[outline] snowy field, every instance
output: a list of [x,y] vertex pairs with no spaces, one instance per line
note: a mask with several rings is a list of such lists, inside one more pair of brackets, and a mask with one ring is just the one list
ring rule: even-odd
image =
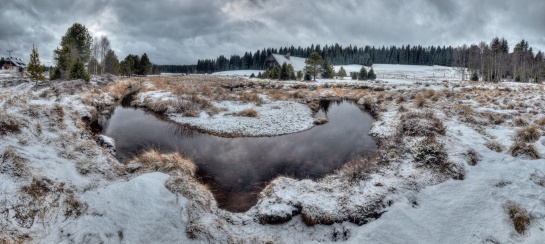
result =
[[[271,82],[268,86],[236,80],[195,76],[182,81],[172,77],[157,77],[116,80],[105,87],[95,76],[91,83],[72,81],[37,87],[28,82],[0,88],[0,241],[43,243],[327,243],[335,242],[356,243],[545,243],[545,115],[544,85],[513,83],[464,83],[457,89],[430,90],[420,86],[409,86],[404,90],[373,91],[330,88],[300,89]],[[139,158],[127,165],[121,164],[104,145],[100,145],[85,123],[98,114],[97,108],[114,104],[128,87],[142,89],[137,101],[152,109],[170,112],[182,120],[207,120],[209,115],[200,113],[197,118],[184,118],[172,97],[218,108],[218,116],[235,119],[231,114],[252,107],[264,117],[284,117],[283,106],[302,114],[305,123],[310,122],[305,102],[329,94],[352,99],[378,115],[370,133],[383,142],[378,157],[385,161],[373,163],[365,160],[353,162],[319,180],[297,180],[287,177],[278,177],[262,191],[258,204],[245,213],[231,213],[218,208],[211,192],[195,178],[195,169],[174,155]],[[424,164],[418,159],[422,146],[426,150],[440,150],[437,154],[423,160],[446,157],[446,161],[436,164]],[[423,79],[439,70],[430,67],[400,67]],[[267,97],[261,106],[243,99],[251,92]],[[511,216],[527,216],[524,232],[517,231]],[[383,71],[399,75],[399,67],[386,66]],[[421,143],[431,139],[433,147]],[[375,65],[380,77],[381,65]],[[164,102],[166,107],[159,106],[157,101]],[[233,92],[232,86],[243,90]],[[210,99],[210,105],[201,99]]]

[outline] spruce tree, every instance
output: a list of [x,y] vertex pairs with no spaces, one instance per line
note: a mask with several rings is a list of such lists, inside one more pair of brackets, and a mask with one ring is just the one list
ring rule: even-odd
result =
[[262,79],[262,73],[260,72],[258,72],[257,78]]
[[33,44],[32,52],[30,55],[29,63],[27,67],[27,74],[31,80],[37,81],[36,82],[36,86],[38,83],[38,81],[44,81],[45,79],[44,75],[42,74],[45,70],[45,66],[41,65],[39,57],[38,51]]
[[322,68],[323,70],[322,74],[322,78],[333,78],[335,75],[334,68],[329,59],[326,59],[323,64]]
[[274,66],[271,72],[271,78],[274,79],[280,79],[281,77],[281,68],[280,70],[279,66]]
[[365,67],[362,66],[359,73],[359,80],[366,80],[368,79],[368,75],[366,70]]
[[358,73],[356,72],[352,72],[350,73],[351,75],[351,79],[353,80],[357,80],[358,78]]
[[141,58],[140,58],[138,67],[135,68],[138,68],[138,74],[141,75],[147,75],[151,73],[152,64],[149,59],[146,53],[144,53]]
[[290,76],[288,69],[288,66],[286,62],[285,61],[282,65],[281,69],[281,73],[280,78],[282,80],[288,80]]
[[249,78],[255,78],[255,74],[253,73],[252,72]]
[[70,73],[69,78],[73,80],[78,79],[82,79],[88,82],[90,80],[90,76],[89,75],[85,69],[84,63],[78,58],[71,66],[70,69]]
[[477,72],[473,72],[472,76],[471,77],[471,81],[478,81],[479,79]]
[[374,72],[373,68],[371,68],[368,73],[368,79],[373,80],[377,79],[376,78],[376,74]]
[[297,80],[301,80],[303,77],[303,73],[300,69],[298,72],[297,70],[297,75],[296,76]]
[[341,66],[337,74],[337,76],[338,76],[342,79],[347,76],[347,74],[344,68]]
[[104,72],[109,74],[113,74],[115,75],[119,73],[119,69],[120,67],[118,57],[116,56],[114,51],[110,49],[107,53],[104,62]]

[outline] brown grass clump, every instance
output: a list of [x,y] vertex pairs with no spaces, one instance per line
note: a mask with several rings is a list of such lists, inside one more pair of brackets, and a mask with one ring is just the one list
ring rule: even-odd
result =
[[235,112],[235,116],[248,117],[259,117],[259,113],[254,109],[245,109],[240,111],[236,113]]
[[427,100],[423,95],[419,95],[419,96],[415,98],[414,103],[415,107],[418,108],[422,108],[426,106],[427,104]]
[[0,154],[0,173],[11,172],[12,175],[18,177],[25,176],[29,174],[28,169],[26,165],[27,160],[18,154],[14,147],[8,146],[4,152],[4,153]]
[[401,134],[411,136],[431,136],[436,134],[445,135],[446,129],[441,120],[436,117],[432,112],[407,112],[400,117],[400,123],[398,126],[398,132]]
[[242,92],[240,95],[240,100],[246,103],[253,102],[257,105],[260,105],[264,103],[263,99],[256,94],[257,93],[249,92]]
[[45,178],[39,179],[41,178],[33,178],[32,182],[30,185],[24,186],[22,187],[22,191],[28,194],[34,198],[34,199],[38,199],[42,198],[52,191],[53,182],[49,179]]
[[509,151],[513,157],[525,156],[528,157],[532,159],[537,159],[541,158],[541,156],[534,145],[521,142],[516,142],[510,147]]
[[504,146],[500,143],[495,141],[490,141],[485,144],[490,150],[492,150],[498,152],[502,152],[504,150]]
[[512,221],[515,229],[519,234],[523,235],[526,231],[527,230],[529,225],[530,225],[530,217],[527,211],[523,208],[516,204],[512,203],[508,204],[507,209],[508,214]]
[[514,124],[512,125],[519,126],[527,126],[528,124],[528,122],[524,119],[521,117],[517,117],[515,118],[514,118],[512,123]]
[[538,128],[538,126],[534,125],[530,125],[532,126],[525,127],[518,130],[515,135],[517,141],[524,142],[534,142],[538,140],[541,137],[542,133]]
[[472,166],[476,165],[480,159],[479,160],[479,155],[477,153],[474,149],[469,149],[465,154],[468,160],[468,164]]
[[535,122],[536,124],[541,126],[545,126],[545,117],[543,117],[541,118],[536,120]]
[[197,169],[195,164],[189,159],[183,158],[180,153],[161,154],[161,153],[154,149],[146,151],[137,156],[133,158],[132,162],[137,162],[141,164],[141,166],[137,167],[136,170],[152,171],[156,171],[173,174],[180,174],[181,172],[188,175],[193,176],[195,175]]
[[372,173],[376,172],[377,168],[376,161],[369,158],[363,157],[359,157],[351,160],[345,164],[341,168],[337,170],[337,174],[340,174],[342,177],[342,179],[347,179],[351,183],[358,183],[359,181],[366,180],[370,179]]
[[16,133],[20,132],[20,127],[19,123],[15,117],[15,116],[7,114],[3,114],[1,118],[0,119],[0,135],[4,135],[8,133]]

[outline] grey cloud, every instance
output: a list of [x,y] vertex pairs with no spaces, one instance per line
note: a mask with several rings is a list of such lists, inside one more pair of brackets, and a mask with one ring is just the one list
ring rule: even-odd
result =
[[159,1],[137,0],[97,1],[75,0],[41,1],[37,0],[8,0],[0,4],[0,55],[7,56],[6,49],[17,50],[12,54],[27,60],[32,44],[37,44],[42,60],[51,60],[53,50],[57,47],[61,37],[72,23],[79,22],[87,26],[95,37],[103,33],[108,36],[120,59],[131,53],[140,55],[146,51],[152,61],[159,64],[187,64],[196,63],[197,59],[214,58],[221,54],[228,56],[264,48],[291,45],[304,47],[313,44],[370,45],[374,46],[405,45],[459,45],[490,41],[495,36],[507,38],[511,47],[524,38],[537,50],[545,50],[545,41],[542,31],[545,15],[541,14],[545,6],[545,2],[535,1],[484,0],[476,2],[469,0],[417,0],[413,1],[399,0],[382,1],[376,0],[355,0],[339,1],[237,0],[221,1],[209,0]]

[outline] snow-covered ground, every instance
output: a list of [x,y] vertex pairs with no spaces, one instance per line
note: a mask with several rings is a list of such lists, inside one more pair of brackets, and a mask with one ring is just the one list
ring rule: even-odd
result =
[[252,73],[256,76],[257,76],[259,72],[264,73],[264,70],[235,70],[233,71],[225,71],[212,73],[212,75],[219,76],[235,76],[250,77]]
[[[113,104],[114,91],[141,84],[141,80],[123,80],[119,89],[103,89],[96,84],[73,81],[74,87],[64,88],[60,86],[35,88],[31,82],[14,86],[0,87],[0,233],[0,240],[40,243],[268,243],[327,243],[340,241],[354,243],[545,243],[545,159],[513,156],[509,149],[517,140],[516,132],[534,123],[541,134],[530,142],[543,157],[545,153],[544,125],[540,121],[545,113],[544,89],[543,85],[472,83],[462,84],[461,89],[435,91],[416,88],[375,92],[363,91],[359,103],[377,112],[378,117],[370,133],[384,140],[379,156],[389,161],[370,164],[365,160],[351,164],[317,181],[278,177],[265,188],[257,205],[245,213],[232,213],[219,209],[209,190],[194,179],[190,171],[173,171],[165,167],[153,167],[149,170],[140,170],[133,165],[120,164],[107,148],[102,148],[88,130],[84,121],[97,115],[96,107]],[[420,165],[415,161],[414,150],[423,137],[415,136],[396,137],[404,116],[409,112],[432,112],[444,124],[445,132],[434,136],[448,154],[449,169],[465,175],[461,180],[438,169]],[[262,116],[269,111],[281,110],[269,116],[283,116],[282,107],[292,103],[296,111],[301,104],[290,101],[266,102],[260,106],[236,101],[219,101],[214,106],[227,108],[222,117],[238,119],[226,114],[250,107],[255,108]],[[524,234],[518,234],[506,208],[514,203],[529,215],[529,224]],[[171,91],[148,91],[154,99],[167,99],[173,95]],[[316,90],[304,89],[309,95],[327,93],[327,87]],[[469,149],[476,152],[476,165],[469,165]],[[492,150],[487,145],[491,141],[503,146],[502,150]],[[427,119],[421,119],[417,126],[430,129]],[[280,93],[289,93],[295,88],[281,88]],[[300,113],[309,113],[309,108],[301,109]],[[424,98],[422,106],[418,105],[419,98]],[[13,122],[19,125],[18,129],[10,126]],[[195,119],[206,119],[207,114]]]
[[[221,134],[230,134],[252,136],[270,136],[288,134],[303,131],[312,128],[314,120],[310,109],[306,106],[296,102],[282,101],[269,102],[256,107],[255,104],[245,104],[238,102],[226,101],[212,103],[222,111],[217,114],[211,115],[205,112],[201,112],[199,117],[185,117],[180,114],[171,114],[170,118],[178,123],[187,124],[209,131]],[[258,113],[258,117],[252,117],[236,116],[235,114],[246,109],[253,109]]]

